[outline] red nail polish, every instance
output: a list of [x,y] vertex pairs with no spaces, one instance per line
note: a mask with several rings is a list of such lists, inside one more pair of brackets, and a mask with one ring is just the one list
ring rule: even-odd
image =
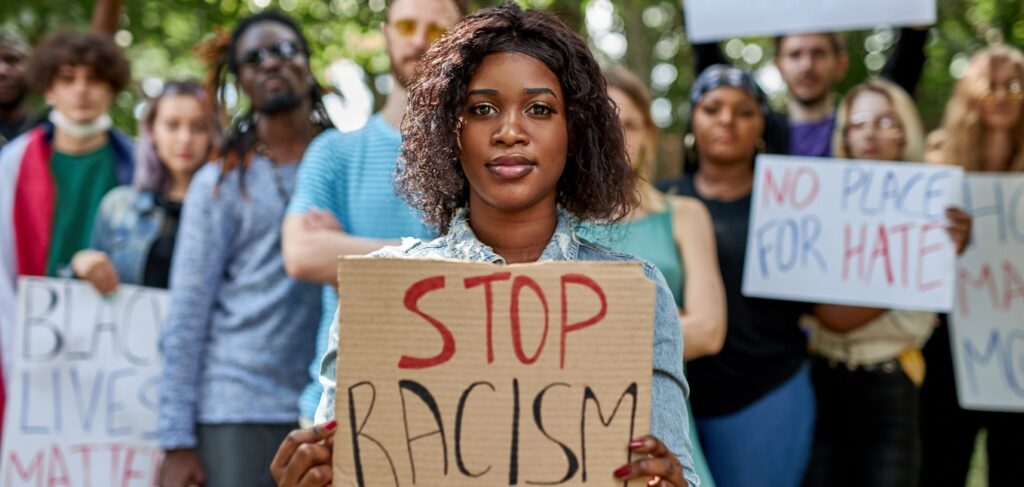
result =
[[613,475],[617,478],[623,478],[630,473],[630,465],[626,464],[628,465],[623,465],[623,466],[614,471]]
[[324,429],[328,431],[332,431],[336,428],[337,424],[336,420],[332,420],[325,424]]
[[642,439],[638,439],[636,440],[632,440],[629,444],[629,448],[634,450],[637,449],[642,448],[644,445],[644,440]]

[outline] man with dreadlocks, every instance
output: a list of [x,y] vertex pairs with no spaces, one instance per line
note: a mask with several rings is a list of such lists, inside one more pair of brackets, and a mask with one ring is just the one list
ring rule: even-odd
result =
[[304,424],[313,419],[322,391],[319,381],[320,357],[327,348],[329,330],[337,305],[336,263],[338,255],[363,255],[395,242],[400,237],[427,237],[431,235],[418,213],[405,204],[393,188],[393,177],[401,143],[400,126],[406,103],[406,90],[414,77],[420,60],[430,46],[466,13],[466,0],[390,0],[383,29],[395,85],[381,111],[372,117],[363,128],[353,132],[326,131],[311,144],[300,170],[295,194],[283,226],[282,249],[289,274],[296,278],[323,284],[323,310],[317,340],[317,353],[309,368],[309,382],[298,403]]
[[321,90],[310,71],[308,43],[293,19],[269,10],[243,19],[235,28],[214,72],[212,92],[222,101],[228,77],[233,77],[240,91],[250,98],[251,108],[236,120],[226,135],[214,161],[197,172],[186,197],[171,275],[171,305],[160,341],[165,363],[159,387],[158,441],[167,454],[160,471],[160,486],[181,487],[197,484],[221,486],[273,486],[267,468],[277,445],[297,423],[296,399],[305,383],[304,365],[313,357],[316,324],[320,313],[319,288],[293,280],[286,274],[280,248],[280,225],[294,187],[298,163],[311,139],[330,126],[321,98]]

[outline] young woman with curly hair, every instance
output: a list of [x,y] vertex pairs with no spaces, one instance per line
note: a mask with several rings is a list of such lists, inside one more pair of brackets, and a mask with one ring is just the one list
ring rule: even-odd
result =
[[[577,238],[574,227],[578,220],[620,220],[636,203],[634,174],[628,162],[621,129],[603,77],[585,42],[555,16],[538,10],[522,10],[513,3],[468,16],[426,54],[418,81],[411,87],[403,129],[403,162],[396,185],[410,204],[424,213],[426,221],[439,229],[442,236],[432,241],[415,240],[371,254],[383,258],[443,258],[490,262],[497,265],[552,260],[635,261],[634,257],[612,251]],[[612,479],[659,477],[657,486],[700,485],[692,466],[685,398],[688,387],[682,372],[682,341],[675,304],[665,280],[654,266],[644,263],[645,274],[656,284],[651,422],[653,434],[622,445],[646,457],[606,473]],[[279,485],[327,485],[332,481],[330,434],[337,424],[333,421],[338,322],[334,323],[321,377],[325,390],[317,416],[321,426],[293,432],[280,448],[270,468]]]

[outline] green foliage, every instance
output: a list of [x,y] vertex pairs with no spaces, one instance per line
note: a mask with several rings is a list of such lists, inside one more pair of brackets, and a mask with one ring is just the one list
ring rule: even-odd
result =
[[[134,79],[202,77],[206,68],[193,56],[192,46],[215,33],[229,30],[239,18],[262,7],[278,8],[298,18],[313,46],[311,65],[320,78],[329,62],[342,58],[351,59],[370,73],[369,80],[388,71],[383,38],[379,28],[383,20],[384,0],[153,0],[124,2],[118,41],[125,47],[133,63]],[[588,39],[605,64],[623,64],[652,84],[653,95],[671,108],[667,131],[679,132],[687,115],[686,95],[693,78],[691,53],[685,37],[681,2],[677,0],[612,0],[615,14],[608,32],[621,36],[628,42],[624,54],[615,58],[599,50],[593,33],[587,31],[586,10],[602,0],[518,0],[523,6],[545,8],[556,12]],[[927,48],[929,59],[917,94],[927,126],[936,126],[955,80],[954,75],[972,52],[992,41],[1024,46],[1024,3],[1019,0],[939,0],[940,15]],[[92,3],[75,0],[0,1],[0,25],[15,29],[33,43],[56,28],[86,28],[92,12]],[[865,63],[872,50],[892,44],[893,34],[878,30],[847,33],[851,65],[844,89],[877,70]],[[114,112],[120,127],[134,127],[132,111],[143,95],[138,85],[118,99]],[[769,39],[743,40],[763,53],[750,64],[738,57],[736,63],[757,69],[771,62],[773,47]],[[652,71],[657,67],[663,79],[670,79],[674,67],[674,78],[668,85],[653,83]],[[472,3],[474,8],[498,4],[500,0],[477,0]]]

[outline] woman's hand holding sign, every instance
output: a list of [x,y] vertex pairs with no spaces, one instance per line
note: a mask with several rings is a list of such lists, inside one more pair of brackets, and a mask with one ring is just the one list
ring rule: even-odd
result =
[[679,459],[656,437],[650,435],[632,440],[629,444],[629,449],[636,453],[646,455],[645,457],[622,466],[613,473],[615,477],[623,480],[644,478],[648,478],[648,485],[662,487],[685,487],[689,485],[683,475],[683,467]]
[[293,430],[283,441],[271,464],[270,470],[275,482],[281,487],[313,487],[330,485],[332,481],[332,464],[334,431],[337,425],[336,421],[332,421],[306,429]]

